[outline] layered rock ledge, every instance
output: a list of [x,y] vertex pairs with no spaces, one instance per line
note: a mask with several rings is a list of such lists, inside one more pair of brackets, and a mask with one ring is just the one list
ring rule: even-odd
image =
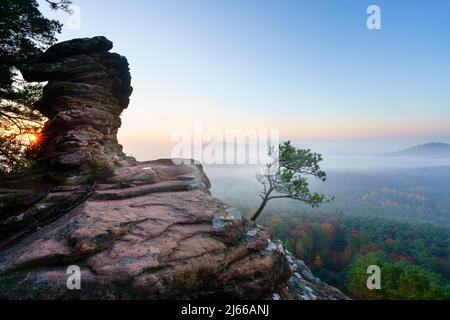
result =
[[[108,52],[113,45],[102,36],[89,39],[77,39],[55,45],[33,63],[22,67],[25,78],[31,81],[49,81],[37,106],[49,119],[44,129],[45,141],[42,150],[42,166],[27,176],[4,177],[0,183],[0,299],[190,299],[195,298],[282,299],[346,299],[345,295],[314,277],[306,266],[296,259],[261,226],[247,222],[239,211],[212,197],[209,192],[210,184],[201,165],[190,160],[162,160],[139,162],[124,155],[116,137],[121,111],[126,108],[131,91],[128,65],[125,58]],[[67,268],[74,265],[81,269],[81,290],[69,290]]]
[[[278,250],[267,250],[269,236],[266,230],[260,227],[248,229],[239,212],[207,194],[209,183],[200,166],[193,164],[178,165],[169,160],[161,160],[118,169],[109,179],[99,185],[87,200],[55,221],[41,228],[11,248],[0,253],[0,298],[112,298],[116,299],[133,298],[188,298],[217,297],[260,298],[265,295],[269,296],[279,283],[284,283],[290,276],[289,267],[283,254]],[[67,277],[67,267],[74,264],[80,266],[82,273],[82,290],[69,291],[66,285]]]

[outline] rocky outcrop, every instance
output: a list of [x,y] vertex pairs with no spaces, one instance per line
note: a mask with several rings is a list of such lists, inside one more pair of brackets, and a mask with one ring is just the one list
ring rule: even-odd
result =
[[126,58],[114,53],[107,52],[113,47],[112,43],[104,37],[77,39],[56,44],[35,60],[20,67],[23,77],[29,81],[48,81],[44,88],[42,98],[35,104],[35,108],[48,118],[40,137],[40,161],[32,172],[24,176],[1,177],[0,190],[0,240],[19,232],[23,233],[41,225],[53,217],[67,211],[83,201],[95,181],[101,176],[110,174],[117,167],[137,164],[136,160],[126,156],[117,140],[117,131],[121,124],[120,116],[123,109],[127,108],[132,90],[130,83],[131,79]]
[[[102,36],[89,39],[79,39],[55,45],[34,63],[21,67],[26,79],[34,81],[49,81],[37,106],[49,119],[45,127],[42,160],[48,166],[26,176],[9,177],[0,182],[0,298],[13,299],[169,299],[206,298],[273,299],[339,299],[347,297],[313,277],[303,264],[282,248],[281,244],[273,241],[264,227],[246,221],[239,211],[212,197],[209,192],[210,184],[200,165],[189,160],[161,160],[142,162],[126,157],[116,139],[120,112],[127,106],[131,87],[126,58],[107,52],[113,45]],[[67,269],[75,265],[81,272],[81,289],[69,290]]]
[[[248,228],[239,213],[208,194],[209,183],[199,164],[174,164],[172,160],[160,160],[117,169],[111,177],[96,186],[90,197],[76,208],[33,233],[14,246],[2,252],[0,256],[0,297],[27,298],[179,298],[222,297],[256,298],[268,295],[281,283],[285,282],[290,274],[289,267],[283,254],[277,250],[267,250],[269,234],[262,227]],[[78,265],[82,271],[82,290],[69,291],[66,285],[67,277],[66,270],[69,265]]]
[[[280,251],[283,252],[287,259],[290,266],[291,274],[292,274],[288,281],[287,286],[281,291],[283,299],[294,300],[349,300],[349,298],[336,288],[328,285],[312,274],[311,270],[307,267],[303,261],[296,259],[293,254],[283,248],[281,242],[278,240],[278,246]],[[278,293],[274,293],[273,298],[277,299],[282,297]]]
[[90,39],[77,39],[57,44],[52,47],[32,63],[21,66],[21,71],[26,81],[48,81],[42,99],[35,104],[36,109],[49,119],[44,128],[42,134],[44,148],[42,155],[43,160],[47,160],[52,166],[65,168],[95,163],[105,166],[113,166],[119,164],[127,159],[117,141],[117,131],[121,124],[120,117],[122,110],[127,108],[132,90],[130,83],[131,79],[126,58],[114,53],[107,52],[113,47],[111,42],[103,37],[95,37]]

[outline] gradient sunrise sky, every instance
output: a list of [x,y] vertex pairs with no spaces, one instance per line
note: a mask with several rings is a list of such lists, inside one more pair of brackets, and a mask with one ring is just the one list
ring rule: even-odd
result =
[[[141,158],[167,156],[172,143],[170,139],[172,131],[178,128],[191,129],[195,120],[201,121],[204,128],[279,128],[283,139],[291,139],[305,145],[322,147],[335,151],[386,151],[432,141],[450,142],[450,1],[442,0],[416,1],[340,0],[319,1],[229,0],[165,0],[151,1],[73,0],[80,9],[80,29],[64,28],[59,40],[104,35],[115,43],[113,51],[126,56],[130,64],[134,91],[129,108],[125,111],[119,137],[126,151]],[[371,3],[381,7],[382,30],[368,30],[366,26],[367,8]],[[67,14],[50,10],[43,0],[39,0],[44,15],[67,22]]]

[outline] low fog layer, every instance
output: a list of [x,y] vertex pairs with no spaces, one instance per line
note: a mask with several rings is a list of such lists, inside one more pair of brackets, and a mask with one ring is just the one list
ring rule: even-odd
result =
[[[450,225],[450,158],[395,157],[380,155],[354,154],[324,154],[323,168],[327,173],[328,178],[326,182],[311,180],[312,189],[336,197],[335,201],[314,210],[332,213],[340,213],[356,215],[371,215],[408,221],[428,222],[432,223]],[[255,177],[261,166],[205,165],[205,170],[212,183],[212,194],[216,197],[220,198],[248,214],[258,206],[260,199],[258,195],[262,189]],[[269,214],[284,211],[313,210],[297,202],[290,200],[273,200],[267,207],[265,214]]]

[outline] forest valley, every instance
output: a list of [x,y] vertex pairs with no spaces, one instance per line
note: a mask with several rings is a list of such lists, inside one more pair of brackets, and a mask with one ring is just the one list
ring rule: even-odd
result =
[[[326,213],[311,213],[304,212],[274,213],[266,216],[262,223],[270,227],[275,236],[283,240],[286,248],[291,251],[311,267],[316,276],[337,287],[354,299],[450,299],[450,232],[449,228],[425,224],[410,223],[375,217],[363,217]],[[368,290],[366,286],[367,275],[366,270],[368,265],[378,265],[381,269],[381,290]]]

